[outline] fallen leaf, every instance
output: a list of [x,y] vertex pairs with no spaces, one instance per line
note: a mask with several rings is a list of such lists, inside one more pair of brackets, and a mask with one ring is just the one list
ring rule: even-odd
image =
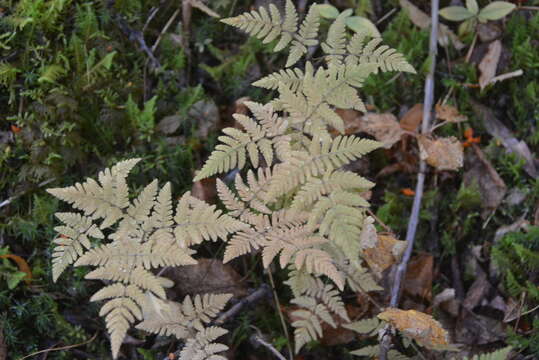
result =
[[507,336],[504,327],[504,325],[500,320],[478,314],[471,313],[465,310],[460,312],[456,325],[455,332],[455,342],[465,344],[477,346],[505,340]]
[[451,170],[455,171],[462,167],[463,163],[463,149],[461,143],[454,137],[432,139],[423,135],[417,137],[419,145],[421,159],[426,161],[430,165],[440,171],[447,170]]
[[413,310],[402,310],[394,308],[388,308],[383,312],[378,314],[378,318],[387,322],[402,332],[407,336],[412,338],[421,345],[430,349],[435,349],[446,348],[449,344],[449,339],[447,331],[442,327],[440,323],[431,316],[427,314]]
[[401,192],[403,195],[411,197],[415,195],[415,191],[410,188],[405,188],[401,190]]
[[383,147],[387,149],[391,148],[395,143],[399,141],[403,133],[403,131],[397,119],[393,114],[389,113],[378,114],[376,113],[368,113],[361,118],[361,131],[373,136],[379,141],[383,143]]
[[481,23],[477,25],[477,34],[481,42],[486,43],[490,42],[500,37],[502,33],[502,29],[498,24],[491,22],[487,23]]
[[436,113],[436,117],[440,119],[448,122],[455,123],[466,121],[467,117],[459,113],[458,109],[456,107],[449,105],[443,105],[437,104],[435,107]]
[[518,156],[526,161],[524,168],[529,175],[534,178],[538,178],[538,173],[535,164],[535,159],[527,144],[523,141],[516,139],[509,129],[498,119],[490,108],[474,101],[471,101],[472,108],[477,117],[482,120],[483,125],[489,134],[495,138],[501,141],[507,152],[517,154]]
[[213,176],[213,178],[207,178],[193,183],[191,191],[192,196],[199,199],[211,204],[215,204],[217,196],[216,184],[216,180]]
[[483,153],[480,148],[475,145],[471,147],[471,151],[467,151],[465,170],[463,178],[464,184],[469,187],[476,185],[478,187],[481,197],[482,206],[485,210],[482,216],[486,216],[491,211],[498,207],[502,201],[507,191],[507,188],[504,182]]
[[201,258],[196,265],[192,265],[170,268],[165,271],[163,275],[176,283],[172,290],[180,298],[186,295],[192,295],[208,293],[231,293],[237,297],[242,297],[247,295],[247,290],[245,286],[241,281],[241,276],[236,272],[232,266],[228,264],[223,264],[220,260]]
[[164,118],[157,124],[156,129],[159,132],[167,135],[176,132],[176,130],[180,127],[181,121],[181,117],[178,115],[172,115]]
[[0,255],[0,259],[5,258],[13,260],[17,265],[19,269],[19,271],[24,272],[26,275],[24,279],[24,280],[27,285],[30,284],[32,277],[32,273],[30,268],[28,264],[25,259],[17,255],[11,254],[6,254],[4,255]]
[[432,298],[433,269],[434,259],[432,255],[428,254],[420,254],[411,259],[408,265],[403,286],[404,291],[413,296],[418,296],[430,302]]
[[[414,5],[408,0],[399,0],[401,7],[406,10],[411,20],[414,24],[422,29],[429,29],[431,21],[430,16],[425,13]],[[463,49],[465,46],[458,38],[458,36],[453,32],[444,24],[440,24],[438,31],[438,43],[442,46],[447,47],[450,41],[457,50]]]
[[423,104],[415,104],[400,120],[400,125],[402,129],[407,131],[414,132],[416,131],[418,127],[421,123],[423,116]]
[[463,302],[463,306],[471,312],[486,296],[490,290],[491,286],[487,278],[487,273],[477,266],[477,273],[474,281],[469,289]]
[[21,128],[16,125],[13,125],[13,123],[10,127],[11,131],[16,134],[20,132],[23,129]]
[[[343,119],[345,132],[346,135],[351,135],[359,132],[361,128],[362,114],[361,112],[351,109],[336,109],[336,113]],[[335,131],[335,135],[338,135],[337,131]]]
[[214,101],[206,100],[201,100],[196,103],[189,109],[188,113],[188,117],[197,120],[198,130],[198,137],[203,139],[207,138],[210,131],[216,128],[217,124],[219,121],[219,112],[217,106]]
[[380,275],[385,270],[397,262],[400,258],[405,248],[406,241],[400,241],[389,235],[385,235],[377,234],[371,217],[368,217],[364,222],[363,230],[360,236],[360,244],[363,254],[363,258],[375,274]]
[[478,67],[481,73],[479,79],[479,83],[481,90],[485,88],[496,75],[496,71],[501,54],[502,50],[502,44],[500,40],[494,40],[489,46],[487,52],[479,64]]

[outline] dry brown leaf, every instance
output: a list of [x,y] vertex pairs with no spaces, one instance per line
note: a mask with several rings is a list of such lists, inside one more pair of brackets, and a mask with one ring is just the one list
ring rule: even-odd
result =
[[484,89],[491,81],[496,75],[496,71],[498,64],[502,51],[502,44],[500,40],[494,40],[489,46],[487,52],[479,64],[478,67],[481,73],[479,80],[480,89]]
[[418,127],[421,123],[423,116],[423,104],[415,104],[400,120],[400,125],[402,129],[407,131],[414,132],[416,131]]
[[[344,120],[345,135],[351,135],[356,133],[360,131],[361,127],[361,123],[362,119],[361,112],[351,109],[336,109],[336,113]],[[337,133],[334,134],[337,135]]]
[[513,152],[526,161],[524,168],[527,173],[533,178],[537,178],[539,174],[535,165],[535,159],[527,144],[523,141],[519,141],[511,132],[496,116],[490,108],[474,101],[471,101],[472,108],[477,117],[482,120],[484,126],[488,133],[501,141],[507,152]]
[[180,297],[187,295],[192,295],[210,293],[231,293],[238,297],[242,297],[247,295],[247,290],[245,286],[241,281],[241,276],[236,272],[232,266],[228,264],[223,264],[220,260],[201,258],[196,265],[190,265],[179,268],[176,267],[167,269],[164,274],[176,284],[172,289]]
[[383,147],[387,149],[391,148],[395,143],[399,141],[403,133],[403,131],[397,119],[393,114],[389,113],[378,114],[376,113],[369,113],[361,117],[360,130],[375,137],[379,141],[383,143]]
[[487,216],[489,212],[498,207],[502,201],[507,191],[507,188],[504,182],[483,153],[478,146],[471,146],[472,151],[468,151],[466,154],[466,169],[463,178],[464,184],[469,187],[473,186],[477,186],[480,193],[482,206],[485,210],[482,215]]
[[193,183],[191,191],[191,195],[199,199],[211,204],[215,204],[217,196],[216,183],[216,178],[207,178]]
[[411,259],[408,265],[403,286],[404,291],[413,296],[418,296],[430,302],[432,298],[433,269],[434,259],[432,255],[428,254],[420,254]]
[[[406,10],[411,20],[414,24],[422,29],[429,29],[431,20],[429,16],[410,2],[411,1],[405,0],[399,0],[401,7]],[[438,43],[442,46],[447,47],[450,41],[458,51],[466,46],[459,40],[457,35],[453,32],[444,24],[439,24],[438,35]]]
[[458,109],[456,107],[449,105],[442,105],[438,104],[435,106],[436,114],[436,118],[449,122],[456,123],[466,121],[467,117],[459,113]]
[[420,150],[420,156],[422,160],[426,160],[427,163],[440,171],[447,170],[457,170],[463,166],[463,148],[461,143],[454,137],[431,139],[423,135],[417,136]]
[[412,338],[421,345],[430,349],[435,349],[446,348],[449,344],[449,339],[447,331],[442,327],[440,323],[431,316],[427,314],[413,310],[402,310],[394,308],[388,308],[383,312],[378,314],[378,318],[387,322],[402,332],[407,336]]
[[363,230],[360,237],[360,245],[363,251],[363,258],[367,263],[373,272],[379,275],[388,268],[399,260],[405,248],[406,241],[400,241],[391,236],[377,234],[371,217],[369,217],[365,220]]

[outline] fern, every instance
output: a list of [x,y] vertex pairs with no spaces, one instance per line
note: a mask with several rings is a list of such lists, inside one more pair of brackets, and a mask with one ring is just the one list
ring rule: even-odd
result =
[[505,360],[509,357],[508,356],[512,349],[511,347],[506,347],[496,351],[485,354],[475,355],[471,358],[465,357],[464,360]]
[[[156,180],[146,186],[135,199],[130,200],[126,177],[139,160],[131,158],[99,173],[98,180],[89,179],[81,184],[64,188],[48,189],[49,193],[69,203],[84,213],[57,213],[57,218],[65,224],[54,229],[60,233],[53,255],[53,281],[71,264],[77,266],[96,265],[96,269],[87,274],[86,278],[113,282],[93,295],[92,301],[106,300],[99,314],[104,316],[111,339],[112,354],[116,359],[125,334],[134,323],[142,319],[143,310],[147,307],[147,298],[165,298],[165,288],[173,286],[170,280],[153,274],[151,270],[167,266],[180,266],[197,264],[192,257],[194,251],[189,247],[206,240],[226,239],[228,234],[245,228],[245,224],[194,198],[188,193],[182,195],[174,215],[172,205],[170,184],[166,184],[160,191]],[[194,304],[188,297],[184,302],[182,309],[186,322],[207,321],[226,304],[229,296],[196,298]],[[101,239],[102,243],[92,247],[92,239]],[[105,230],[109,234],[105,237],[101,230]],[[99,228],[95,222],[101,220]]]

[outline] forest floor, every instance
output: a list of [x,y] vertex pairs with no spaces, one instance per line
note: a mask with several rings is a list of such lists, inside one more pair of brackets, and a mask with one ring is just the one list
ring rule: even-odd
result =
[[[45,191],[49,187],[70,186],[126,158],[143,158],[129,182],[138,190],[153,179],[172,183],[174,198],[190,190],[198,198],[219,205],[214,180],[191,181],[215,145],[223,127],[235,125],[231,114],[245,111],[245,100],[268,101],[268,93],[249,85],[264,75],[282,68],[285,60],[269,46],[219,22],[218,17],[233,16],[269,3],[264,0],[211,0],[205,8],[200,1],[117,0],[111,8],[106,1],[60,0],[0,0],[0,103],[2,114],[0,121],[0,359],[110,359],[109,341],[103,321],[98,317],[99,305],[88,301],[100,284],[83,279],[89,268],[68,269],[54,284],[51,263],[57,220],[53,214],[66,208]],[[353,170],[377,184],[369,195],[373,213],[380,222],[379,230],[404,240],[409,222],[421,155],[428,164],[414,251],[402,286],[401,309],[413,309],[433,315],[467,354],[493,351],[511,345],[513,359],[538,359],[539,351],[539,1],[512,1],[518,7],[505,17],[466,28],[440,17],[445,27],[440,36],[434,76],[434,126],[441,142],[415,136],[422,120],[425,82],[429,69],[429,1],[330,0],[340,12],[348,8],[375,24],[385,43],[403,53],[418,74],[381,74],[367,80],[362,91],[368,111],[367,115],[351,109],[338,111],[346,124],[346,133],[375,138],[385,146],[354,164]],[[278,284],[268,296],[247,307],[227,323],[228,359],[271,360],[276,356],[251,340],[254,332],[259,333],[279,351],[285,352],[289,341],[278,314],[282,311],[290,328],[290,290],[280,282],[286,277],[278,267],[270,270]],[[223,247],[218,243],[199,248],[199,264],[189,271],[165,273],[178,284],[168,296],[172,299],[199,292],[226,291],[234,294],[236,301],[270,283],[259,259],[247,257],[223,265]],[[309,343],[295,359],[354,359],[349,351],[371,343],[344,328],[327,329],[320,341]],[[161,359],[178,349],[179,342],[133,329],[124,341],[122,355],[129,359]],[[348,312],[358,319],[378,311],[362,294],[348,292],[345,297]],[[392,271],[388,268],[381,281],[386,290],[370,294],[379,304],[389,304]],[[427,351],[420,356],[431,359],[451,357]],[[314,1],[296,1],[303,12]],[[478,1],[481,8],[491,1]],[[277,306],[271,293],[280,298]]]

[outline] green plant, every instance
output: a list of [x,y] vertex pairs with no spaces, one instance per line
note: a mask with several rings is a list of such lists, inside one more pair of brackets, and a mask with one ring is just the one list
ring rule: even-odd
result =
[[509,14],[516,6],[510,2],[502,1],[495,1],[480,9],[477,3],[477,0],[466,0],[466,7],[458,6],[450,6],[440,10],[440,15],[450,21],[463,21],[459,29],[459,33],[467,33],[474,29],[478,21],[479,22],[484,23],[490,20],[498,20]]

